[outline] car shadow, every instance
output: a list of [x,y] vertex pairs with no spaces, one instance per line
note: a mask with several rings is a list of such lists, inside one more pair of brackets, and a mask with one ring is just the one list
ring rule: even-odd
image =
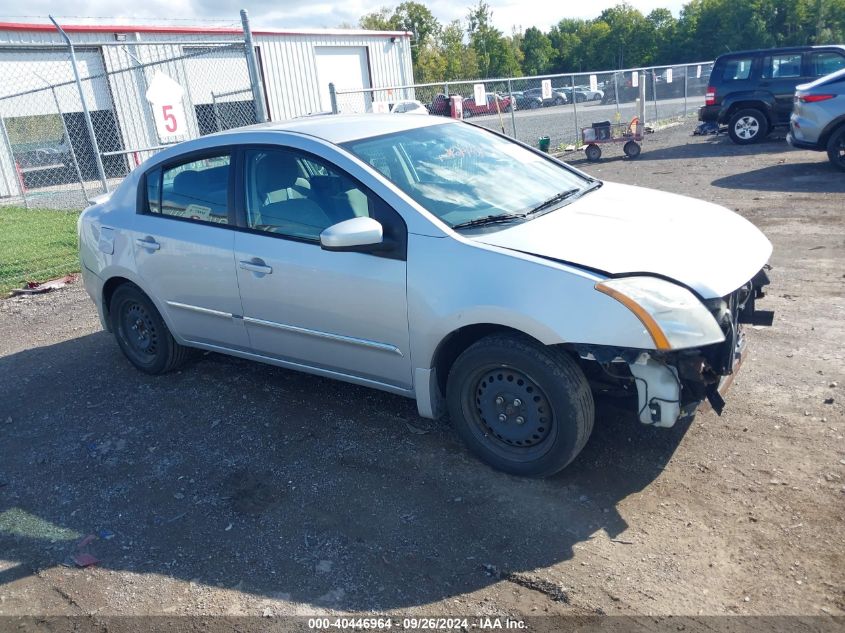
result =
[[630,527],[616,506],[648,485],[661,473],[687,431],[688,423],[666,431],[644,427],[619,407],[600,402],[595,431],[585,450],[567,470],[548,480],[521,479],[492,471],[468,454],[445,423],[418,418],[412,400],[359,387],[214,354],[203,354],[177,373],[159,377],[143,375],[129,366],[108,334],[101,332],[0,358],[0,400],[6,408],[0,422],[0,543],[4,559],[18,564],[0,575],[0,584],[64,563],[72,566],[74,554],[91,553],[105,569],[161,575],[274,599],[349,610],[379,610],[419,605],[476,590],[499,581],[499,572],[531,572],[572,558],[574,546],[604,533],[614,539]]
[[819,154],[819,163],[782,163],[739,174],[716,179],[710,184],[721,188],[779,192],[812,193],[845,193],[845,178],[843,172],[834,167],[827,159],[826,154]]

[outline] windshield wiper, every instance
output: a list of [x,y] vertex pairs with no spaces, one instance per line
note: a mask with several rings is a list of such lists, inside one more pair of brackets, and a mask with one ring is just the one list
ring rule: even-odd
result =
[[515,221],[513,220],[524,218],[527,214],[517,214],[509,213],[507,214],[490,215],[483,217],[477,218],[453,225],[451,229],[458,229],[505,223]]
[[561,192],[542,202],[528,211],[526,215],[537,213],[573,196],[581,192],[581,188],[573,188]]

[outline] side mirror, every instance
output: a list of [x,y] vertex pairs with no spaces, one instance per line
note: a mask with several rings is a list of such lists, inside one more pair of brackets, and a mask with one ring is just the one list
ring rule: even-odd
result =
[[383,244],[383,227],[379,222],[369,217],[356,217],[327,227],[320,235],[321,246],[324,250],[333,251],[339,251],[366,252],[375,250]]

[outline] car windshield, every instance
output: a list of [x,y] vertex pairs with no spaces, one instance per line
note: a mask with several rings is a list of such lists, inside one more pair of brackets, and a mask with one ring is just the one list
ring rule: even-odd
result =
[[489,217],[511,216],[518,217],[531,212],[542,205],[544,210],[553,210],[554,206],[543,204],[562,193],[585,190],[593,181],[579,175],[556,162],[486,130],[467,124],[439,124],[346,143],[344,147],[374,167],[423,207],[451,226],[462,225]]

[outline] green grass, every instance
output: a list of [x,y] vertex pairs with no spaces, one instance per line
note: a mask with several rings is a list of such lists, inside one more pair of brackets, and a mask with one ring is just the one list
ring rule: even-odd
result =
[[26,281],[43,281],[79,270],[76,222],[80,212],[0,206],[0,297],[14,288],[21,287]]

